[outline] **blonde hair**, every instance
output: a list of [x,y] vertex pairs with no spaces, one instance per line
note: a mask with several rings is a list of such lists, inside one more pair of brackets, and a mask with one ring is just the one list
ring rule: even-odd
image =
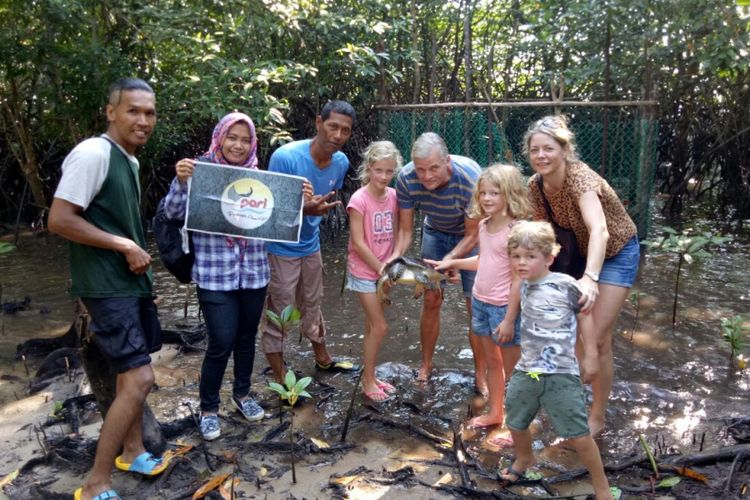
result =
[[370,177],[368,169],[371,164],[382,160],[393,159],[395,163],[395,170],[394,174],[398,172],[403,163],[402,155],[393,143],[389,141],[374,141],[362,153],[362,162],[358,168],[357,175],[363,186],[369,183]]
[[514,166],[506,164],[495,164],[486,168],[479,177],[473,192],[470,217],[477,218],[483,218],[487,215],[481,206],[479,194],[481,183],[485,182],[497,188],[505,201],[508,215],[512,218],[518,220],[528,218],[531,214],[531,206],[527,195],[526,184],[519,169]]
[[540,133],[548,136],[555,140],[564,150],[567,146],[567,153],[564,161],[569,164],[578,161],[577,149],[575,143],[575,134],[568,126],[568,117],[565,115],[550,115],[542,118],[533,123],[524,135],[523,140],[523,152],[527,159],[529,159],[529,145],[533,136]]
[[546,257],[551,255],[556,256],[560,250],[560,246],[556,241],[556,237],[551,224],[545,221],[521,221],[513,226],[508,239],[508,252],[520,247],[537,250]]

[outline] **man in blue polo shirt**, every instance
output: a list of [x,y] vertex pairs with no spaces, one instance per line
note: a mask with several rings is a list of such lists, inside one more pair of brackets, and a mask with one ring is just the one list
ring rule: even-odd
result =
[[[480,166],[472,159],[457,155],[449,155],[446,144],[440,136],[432,132],[426,132],[417,138],[412,149],[412,161],[399,172],[396,184],[399,206],[399,233],[396,250],[403,255],[411,245],[414,225],[414,208],[418,205],[425,216],[422,228],[421,258],[437,260],[476,255],[478,239],[478,221],[468,217],[474,188],[481,171]],[[433,355],[440,331],[440,311],[443,299],[442,290],[425,290],[420,326],[420,336],[422,348],[422,365],[418,376],[419,380],[428,380],[431,371]],[[469,333],[469,338],[474,354],[477,377],[476,384],[478,391],[486,392],[486,368],[477,340]],[[475,272],[461,271],[461,279],[469,316],[469,330],[471,323],[471,295]]]
[[[347,102],[334,100],[327,103],[316,118],[316,135],[311,139],[292,142],[277,149],[271,157],[268,170],[305,177],[313,187],[313,198],[305,203],[304,214],[299,243],[271,243],[267,244],[271,274],[266,301],[266,308],[278,314],[288,305],[295,303],[301,313],[300,331],[311,341],[317,369],[327,371],[353,370],[353,365],[349,362],[334,360],[328,353],[325,342],[326,329],[321,309],[323,293],[323,273],[319,234],[319,226],[325,213],[341,201],[327,202],[335,191],[341,188],[349,166],[349,160],[340,150],[349,139],[356,116],[353,107]],[[268,321],[264,321],[262,329],[262,346],[277,381],[282,382],[286,371],[283,360],[284,332]]]

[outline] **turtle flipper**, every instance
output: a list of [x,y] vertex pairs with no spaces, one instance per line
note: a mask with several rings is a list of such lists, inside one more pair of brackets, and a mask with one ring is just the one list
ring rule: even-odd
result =
[[383,304],[387,305],[391,305],[391,300],[387,292],[386,287],[386,282],[390,281],[388,275],[383,275],[378,279],[376,287],[376,294],[378,298]]

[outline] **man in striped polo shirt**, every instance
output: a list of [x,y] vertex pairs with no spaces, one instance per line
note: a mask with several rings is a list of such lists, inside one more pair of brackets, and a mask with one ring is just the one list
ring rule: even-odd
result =
[[[398,176],[396,184],[399,206],[399,234],[397,242],[397,252],[403,255],[411,245],[414,229],[414,208],[418,205],[425,216],[423,220],[421,254],[422,258],[438,260],[476,255],[478,239],[478,222],[468,217],[474,188],[481,171],[480,166],[472,159],[457,155],[449,155],[446,144],[440,136],[432,132],[426,132],[417,138],[412,149],[412,162],[403,167]],[[422,350],[422,365],[417,379],[425,381],[429,378],[434,351],[440,331],[440,311],[443,300],[442,290],[426,290],[420,322],[420,335]],[[475,367],[477,375],[476,386],[482,393],[486,392],[486,367],[476,338],[469,332],[469,338],[475,358]],[[476,272],[460,271],[463,290],[469,314],[469,331],[471,323],[471,293]]]

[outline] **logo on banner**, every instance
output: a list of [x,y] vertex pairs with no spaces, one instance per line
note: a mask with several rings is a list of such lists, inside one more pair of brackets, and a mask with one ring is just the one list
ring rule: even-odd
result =
[[271,216],[274,206],[273,194],[267,186],[258,180],[250,179],[240,179],[228,185],[223,191],[221,202],[222,213],[228,222],[242,229],[254,229],[264,224]]

